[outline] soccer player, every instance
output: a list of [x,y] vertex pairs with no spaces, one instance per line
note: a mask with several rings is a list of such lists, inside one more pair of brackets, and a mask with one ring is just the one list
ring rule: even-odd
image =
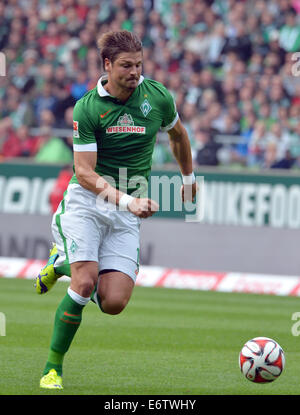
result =
[[63,359],[81,322],[83,309],[90,299],[95,302],[104,313],[115,315],[123,310],[131,297],[139,267],[139,231],[141,219],[151,217],[159,208],[158,204],[147,197],[147,182],[151,169],[152,155],[157,133],[160,129],[168,132],[172,151],[179,165],[183,180],[181,195],[183,201],[193,200],[196,195],[197,185],[193,171],[191,151],[188,135],[179,118],[173,98],[166,88],[156,81],[144,78],[141,73],[143,57],[141,41],[132,33],[127,31],[103,33],[98,42],[102,61],[107,75],[100,78],[96,87],[79,99],[74,108],[73,143],[74,157],[74,174],[52,221],[52,232],[56,243],[50,253],[49,261],[36,280],[36,291],[41,294],[49,290],[61,275],[71,275],[71,281],[66,294],[57,308],[48,358],[40,383],[41,388],[61,389]]

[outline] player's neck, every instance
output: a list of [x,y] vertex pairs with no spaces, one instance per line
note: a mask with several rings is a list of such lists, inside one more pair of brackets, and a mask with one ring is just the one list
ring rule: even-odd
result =
[[112,96],[116,98],[122,102],[126,102],[132,94],[135,91],[133,90],[126,90],[128,89],[121,88],[108,80],[108,82],[104,85],[104,89]]

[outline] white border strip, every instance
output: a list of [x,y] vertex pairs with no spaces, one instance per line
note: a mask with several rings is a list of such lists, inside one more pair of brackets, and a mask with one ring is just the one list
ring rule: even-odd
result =
[[177,113],[174,119],[168,126],[162,127],[161,126],[161,131],[166,132],[173,128],[179,119],[179,114]]
[[91,143],[89,144],[73,144],[73,150],[76,152],[97,152],[97,144],[95,143]]
[[[141,266],[137,279],[137,285],[147,287],[159,287],[208,291],[233,292],[276,295],[281,296],[295,296],[300,297],[300,276],[237,273],[228,272],[226,273],[187,270],[148,266]],[[0,277],[9,278],[35,279],[39,273],[41,268],[46,264],[46,261],[18,258],[0,257]],[[59,279],[59,281],[70,281],[70,277],[64,276]]]

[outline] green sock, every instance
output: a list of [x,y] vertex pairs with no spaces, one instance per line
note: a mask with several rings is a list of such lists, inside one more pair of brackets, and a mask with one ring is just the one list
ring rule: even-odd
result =
[[55,272],[61,275],[65,275],[71,277],[71,273],[70,266],[69,264],[65,264],[58,266],[54,266],[55,270]]
[[57,370],[58,375],[62,376],[62,367],[64,355],[68,350],[81,322],[82,316],[82,312],[84,305],[81,305],[74,301],[67,293],[59,305],[56,312],[53,331],[47,363],[44,369],[43,375],[47,374],[51,368]]
[[62,376],[62,366],[64,355],[65,354],[57,353],[50,349],[48,356],[48,359],[44,369],[43,375],[47,374],[51,369],[55,369],[58,375],[61,376]]

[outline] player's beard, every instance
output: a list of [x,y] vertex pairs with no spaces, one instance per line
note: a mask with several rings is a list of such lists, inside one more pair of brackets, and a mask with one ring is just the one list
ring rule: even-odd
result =
[[139,78],[135,77],[133,78],[126,79],[123,83],[122,81],[122,88],[128,91],[132,91],[137,88]]

